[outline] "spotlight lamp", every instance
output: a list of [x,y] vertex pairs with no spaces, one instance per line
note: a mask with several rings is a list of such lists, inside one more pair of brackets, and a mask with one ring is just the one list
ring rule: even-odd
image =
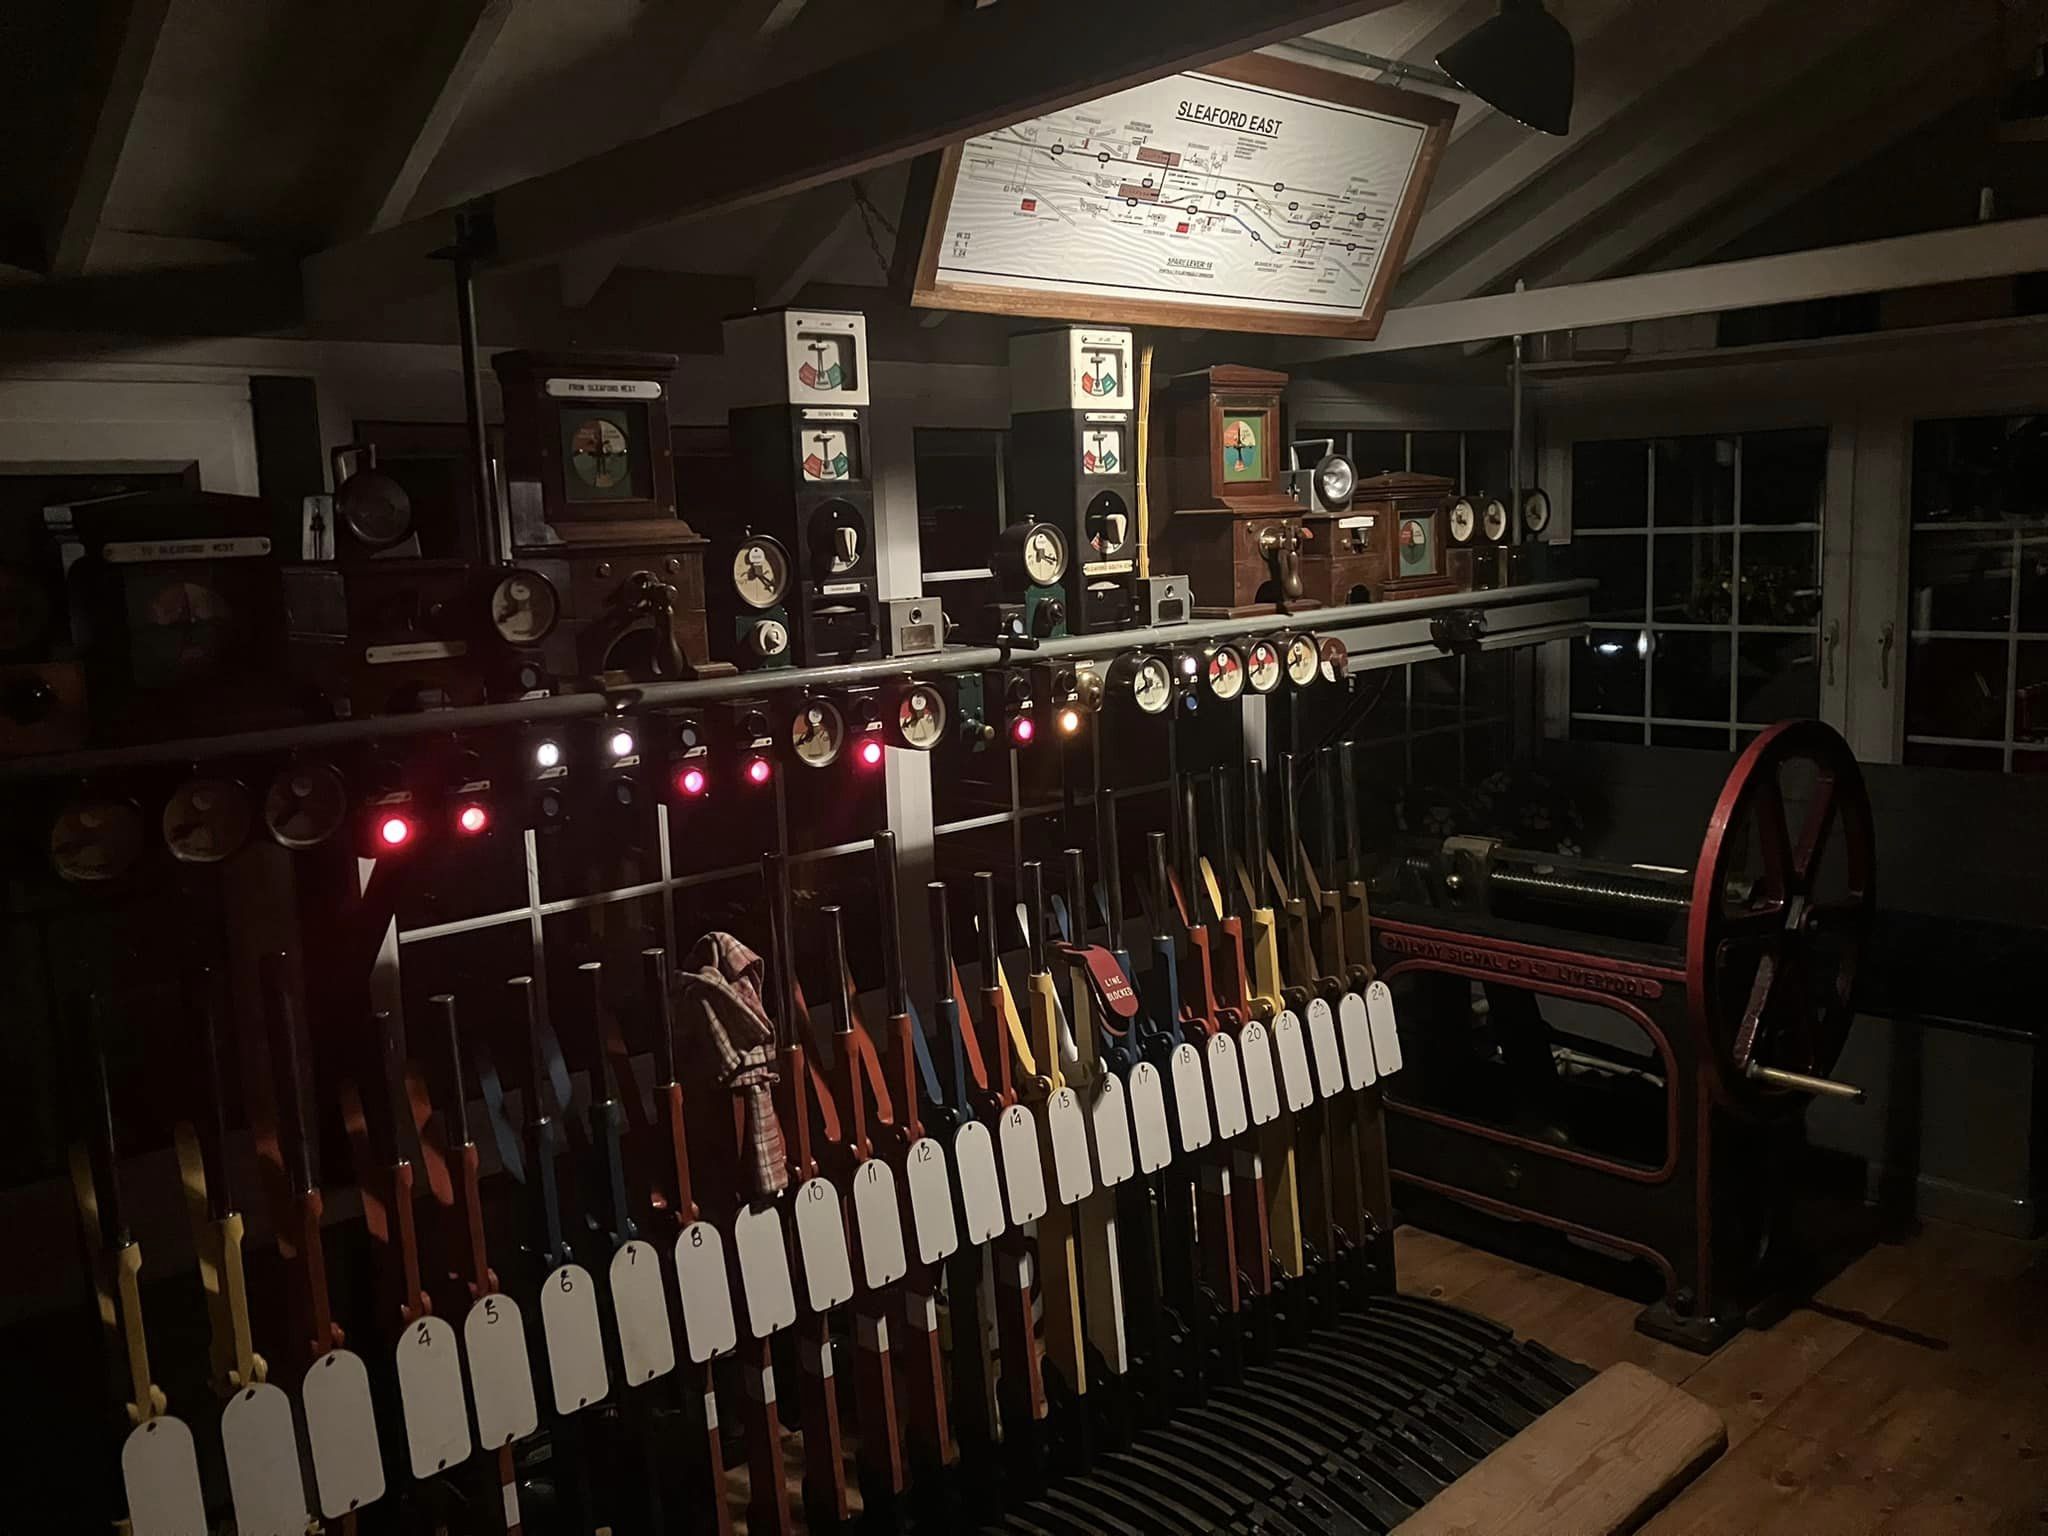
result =
[[1575,90],[1574,45],[1565,25],[1546,11],[1541,0],[1501,0],[1499,12],[1437,55],[1436,64],[1461,88],[1524,126],[1559,137],[1568,134]]

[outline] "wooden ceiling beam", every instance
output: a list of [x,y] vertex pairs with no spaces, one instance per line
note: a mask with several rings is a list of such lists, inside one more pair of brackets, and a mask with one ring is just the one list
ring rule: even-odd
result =
[[[960,14],[789,83],[768,101],[744,100],[497,191],[493,196],[501,266],[551,261],[582,246],[760,203],[877,168],[1028,118],[1230,56],[1391,4],[1373,0],[1136,0],[1106,9],[1096,0],[1038,0],[1033,4],[1001,4]],[[340,244],[305,262],[309,316],[317,327],[346,323],[348,316],[420,291],[442,280],[430,254],[448,239],[449,218],[439,212]]]
[[1918,81],[1886,98],[1877,99],[1850,120],[1829,128],[1825,136],[1826,155],[1787,155],[1768,179],[1748,185],[1702,210],[1701,216],[1676,224],[1657,245],[1644,247],[1647,270],[1667,270],[1711,260],[1740,238],[1821,191],[1839,177],[1866,164],[1985,89],[1981,44],[1971,43],[1945,57],[1938,51],[1922,58]]
[[[1720,0],[1710,5],[1639,4],[1603,30],[1579,41],[1571,135],[1562,137],[1525,130],[1504,154],[1485,154],[1481,145],[1446,152],[1435,192],[1418,223],[1406,264],[1413,273],[1435,252],[1503,204],[1531,180],[1584,150],[1627,109],[1653,94],[1709,48],[1772,6],[1805,4],[1808,0]],[[1482,113],[1461,108],[1459,126],[1475,126]],[[1737,98],[1723,97],[1723,110]]]
[[[709,27],[692,27],[694,50],[672,87],[639,130],[648,134],[689,115],[708,97],[721,102],[744,90],[748,81],[759,74],[760,52],[794,23],[807,0],[734,0]],[[581,308],[592,300],[621,262],[627,243],[613,239],[567,254],[562,260],[562,296],[568,307]]]
[[[1667,173],[1649,195],[1611,211],[1529,280],[1548,285],[1586,282],[1628,269],[1661,244],[1725,205],[1744,231],[1989,87],[1985,43],[1992,21],[1990,13],[1961,7],[1914,35],[1909,48],[1865,60],[1859,97],[1847,98],[1816,88],[1785,93],[1754,114],[1738,119],[1728,134]],[[1735,237],[1731,232],[1704,249],[1689,242],[1690,257],[1659,263],[1667,269],[1706,259]]]
[[50,275],[71,278],[84,272],[135,117],[170,7],[170,0],[120,0],[103,6],[95,43],[96,87],[75,152],[75,167],[63,182],[62,204],[53,211],[45,239]]
[[1685,268],[1389,310],[1379,336],[1370,342],[1299,339],[1278,359],[1283,366],[1532,334],[2006,276],[2048,269],[2048,217],[2035,217]]
[[437,0],[429,33],[401,70],[403,83],[376,138],[362,158],[363,177],[354,202],[341,227],[349,234],[386,228],[402,219],[446,142],[518,0]]
[[1399,305],[1428,305],[1468,298],[1505,287],[1534,267],[1545,253],[1620,204],[1716,137],[1734,100],[1761,102],[1793,88],[1816,62],[1834,57],[1839,65],[1825,76],[1828,90],[1859,97],[1871,50],[1913,45],[1912,31],[1899,26],[1901,15],[1913,13],[1917,27],[1928,22],[1916,0],[1866,0],[1854,7],[1831,5],[1817,10],[1804,0],[1774,0],[1753,22],[1694,60],[1681,75],[1644,96],[1584,153],[1501,194],[1486,217],[1420,260],[1413,254],[1394,295]]
[[789,213],[762,247],[762,257],[754,276],[758,308],[776,308],[789,304],[806,284],[816,280],[829,253],[862,216],[849,184],[839,183],[800,194]]

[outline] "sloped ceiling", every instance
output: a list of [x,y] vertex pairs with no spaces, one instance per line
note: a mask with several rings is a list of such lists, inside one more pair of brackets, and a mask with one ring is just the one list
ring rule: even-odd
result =
[[[0,165],[0,262],[29,273],[98,274],[251,257],[287,261],[398,219],[439,210],[760,92],[944,17],[945,0],[730,0],[716,7],[674,0],[357,0],[349,6],[227,5],[215,0],[81,0],[80,4],[9,8],[0,23],[0,132],[53,148]],[[1946,146],[1894,200],[1899,228],[1924,227],[1918,207],[1955,205],[1943,167],[1968,177],[1954,150],[2000,95],[2041,16],[2036,0],[1550,0],[1577,40],[1579,80],[1572,134],[1550,139],[1466,99],[1394,302],[1428,302],[1703,260],[1786,218],[1812,195],[1930,135]],[[902,204],[905,165],[775,203],[578,252],[558,274],[565,309],[592,304],[621,270],[752,280],[757,301],[786,300],[810,285],[881,287]],[[1494,0],[1403,0],[1278,50],[1327,67],[1370,74],[1347,50],[1423,62],[1491,14]],[[97,188],[79,166],[113,146]],[[76,266],[53,259],[68,226]],[[917,81],[876,80],[878,93],[918,89]]]

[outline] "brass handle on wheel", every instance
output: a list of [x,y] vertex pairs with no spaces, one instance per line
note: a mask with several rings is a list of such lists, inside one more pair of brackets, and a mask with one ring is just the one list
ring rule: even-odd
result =
[[1821,1096],[1840,1098],[1853,1103],[1863,1103],[1866,1096],[1863,1088],[1837,1080],[1765,1066],[1751,1060],[1744,1069],[1746,1078],[1774,1087]]

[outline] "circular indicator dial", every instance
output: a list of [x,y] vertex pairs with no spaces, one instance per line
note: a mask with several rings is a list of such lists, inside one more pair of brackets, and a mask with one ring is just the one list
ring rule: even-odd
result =
[[1320,642],[1318,650],[1320,674],[1326,682],[1336,682],[1344,676],[1348,667],[1348,648],[1342,640],[1335,637],[1325,637]]
[[1537,489],[1527,493],[1522,502],[1522,517],[1525,530],[1532,534],[1541,534],[1548,526],[1551,516],[1550,500],[1544,491]]
[[220,862],[239,849],[246,841],[253,821],[248,798],[241,785],[227,779],[199,778],[181,784],[166,804],[161,819],[162,833],[171,854],[181,862],[206,864]]
[[898,703],[896,715],[896,732],[903,744],[915,750],[929,751],[936,747],[946,726],[947,710],[943,698],[930,686],[918,686],[907,689]]
[[1288,680],[1298,687],[1307,686],[1316,680],[1320,660],[1316,643],[1313,637],[1306,635],[1296,635],[1289,638],[1284,653],[1284,666]]
[[620,424],[606,417],[592,416],[576,426],[570,441],[570,463],[577,477],[592,489],[610,491],[625,483],[630,472],[628,439]]
[[734,554],[731,573],[732,582],[737,596],[750,607],[764,609],[779,603],[787,592],[790,576],[787,554],[776,540],[755,536],[745,541]]
[[1035,585],[1050,586],[1058,584],[1066,573],[1069,555],[1064,534],[1051,523],[1038,523],[1031,526],[1025,537],[1022,552],[1022,562],[1028,580]]
[[53,866],[63,879],[76,883],[91,883],[117,879],[133,867],[142,847],[144,831],[142,813],[132,802],[90,798],[67,805],[52,828],[49,847]]
[[1508,527],[1508,513],[1503,503],[1496,499],[1489,499],[1484,505],[1481,523],[1482,530],[1487,540],[1499,542],[1505,539]]
[[347,793],[339,773],[330,765],[314,762],[287,765],[271,782],[264,799],[263,818],[270,835],[284,848],[302,850],[325,844],[340,828],[347,812]]
[[343,483],[336,497],[341,518],[354,538],[371,549],[380,550],[393,546],[404,540],[412,530],[412,510],[405,489],[389,476],[372,469],[357,473]]
[[790,732],[791,745],[799,761],[811,768],[824,768],[836,761],[845,745],[845,724],[840,709],[827,699],[815,698],[804,701],[793,719]]
[[1355,466],[1344,456],[1332,454],[1324,458],[1317,466],[1315,472],[1315,488],[1318,499],[1325,508],[1332,510],[1342,510],[1350,505],[1356,490],[1357,476]]
[[1271,641],[1257,640],[1248,647],[1246,667],[1247,680],[1253,692],[1260,694],[1271,693],[1278,685],[1282,676],[1281,656],[1278,648]]
[[1138,661],[1131,678],[1132,699],[1143,712],[1156,715],[1165,711],[1171,704],[1173,693],[1172,677],[1166,664],[1161,658],[1148,656]]
[[490,608],[492,625],[500,637],[512,646],[530,646],[540,643],[554,628],[559,616],[559,597],[552,583],[538,573],[524,570],[514,570],[500,579],[493,589]]
[[1227,645],[1220,645],[1211,652],[1206,662],[1206,679],[1209,690],[1217,699],[1226,701],[1235,699],[1242,694],[1246,681],[1244,663],[1236,649]]
[[1469,501],[1461,498],[1451,506],[1449,517],[1449,529],[1452,539],[1459,544],[1467,543],[1473,538],[1477,520],[1475,511]]

